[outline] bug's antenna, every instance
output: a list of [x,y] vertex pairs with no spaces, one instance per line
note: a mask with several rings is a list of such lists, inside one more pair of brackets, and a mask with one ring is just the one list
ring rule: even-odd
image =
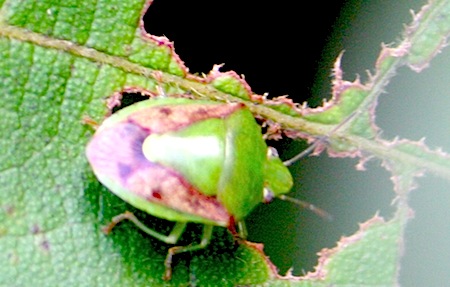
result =
[[357,111],[351,114],[342,122],[335,127],[325,135],[323,136],[318,137],[317,140],[313,143],[307,148],[292,158],[283,162],[284,166],[289,166],[291,165],[302,158],[306,157],[308,155],[312,152],[321,144],[325,143],[331,135],[348,124],[356,115],[360,113],[361,112]]
[[323,218],[328,221],[332,221],[333,220],[333,216],[324,210],[320,208],[319,208],[312,204],[308,202],[301,200],[300,200],[283,194],[278,196],[279,199],[291,202],[311,211],[322,218]]
[[[355,111],[325,135],[318,137],[316,141],[307,148],[292,158],[283,162],[286,167],[291,165],[300,159],[305,157],[312,153],[319,145],[325,143],[330,137],[333,133],[349,124],[351,120],[358,114],[361,112]],[[317,207],[311,203],[294,198],[282,194],[276,197],[280,199],[296,204],[313,212],[317,215],[329,221],[333,219],[332,215],[322,209]]]
[[[333,220],[333,216],[324,210],[306,201],[301,200],[288,196],[284,194],[281,194],[276,196],[276,198],[293,203],[314,213],[320,217],[325,219],[326,220],[331,221]],[[264,188],[264,203],[268,203],[272,202],[275,197],[274,193],[269,189],[268,188]]]

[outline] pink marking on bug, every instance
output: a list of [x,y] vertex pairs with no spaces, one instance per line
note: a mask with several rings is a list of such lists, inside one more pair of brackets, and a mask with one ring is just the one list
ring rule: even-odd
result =
[[138,125],[142,128],[155,133],[164,133],[170,131],[175,131],[192,124],[196,122],[212,118],[224,118],[238,110],[243,108],[246,106],[241,103],[234,103],[232,104],[225,104],[207,105],[205,108],[205,104],[192,104],[180,106],[180,105],[157,106],[150,108],[137,111],[131,115],[128,116],[127,120],[131,123]]

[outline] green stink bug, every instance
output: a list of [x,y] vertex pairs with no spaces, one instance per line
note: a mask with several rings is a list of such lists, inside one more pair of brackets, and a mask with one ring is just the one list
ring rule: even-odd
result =
[[227,227],[236,237],[235,224],[241,222],[257,204],[286,193],[291,189],[293,182],[290,172],[272,149],[268,148],[262,137],[261,130],[250,111],[243,104],[168,98],[160,98],[143,101],[122,109],[105,120],[97,130],[87,147],[86,155],[98,180],[114,193],[130,204],[154,216],[176,222],[172,232],[168,235],[162,234],[148,228],[129,212],[115,217],[107,230],[123,219],[129,219],[148,234],[167,243],[175,244],[189,222],[205,224],[204,232],[201,242],[196,245],[170,247],[165,263],[166,269],[164,278],[169,279],[171,275],[171,262],[174,254],[204,248],[209,242],[213,226]]

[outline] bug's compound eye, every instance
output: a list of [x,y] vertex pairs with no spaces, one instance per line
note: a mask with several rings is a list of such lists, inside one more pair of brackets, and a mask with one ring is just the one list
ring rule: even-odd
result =
[[273,147],[268,147],[267,153],[267,157],[268,159],[275,158],[279,158],[279,155],[277,150]]
[[272,190],[268,189],[270,188],[265,187],[263,190],[263,203],[267,204],[272,202],[275,197],[275,195]]

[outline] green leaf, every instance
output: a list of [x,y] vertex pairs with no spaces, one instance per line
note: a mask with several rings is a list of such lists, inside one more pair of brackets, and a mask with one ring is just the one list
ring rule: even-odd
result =
[[[122,91],[137,89],[157,93],[156,86],[161,84],[148,75],[155,71],[178,76],[185,74],[185,69],[170,47],[144,37],[138,25],[144,1],[98,1],[96,6],[90,1],[80,1],[70,6],[64,1],[11,1],[3,4],[3,14],[0,39],[2,107],[0,153],[1,166],[0,218],[1,286],[157,286],[163,284],[164,260],[168,246],[144,235],[130,224],[121,224],[110,237],[103,234],[100,228],[114,215],[131,208],[100,185],[93,175],[85,157],[85,145],[94,131],[82,121],[87,116],[100,120],[108,113],[107,100]],[[236,251],[231,238],[225,230],[219,229],[213,244],[207,250],[191,260],[189,256],[177,256],[171,285],[178,286],[193,280],[210,284],[224,280],[238,284],[262,283],[270,274],[266,260],[259,250],[242,244]],[[166,230],[171,224],[151,217],[150,221]],[[242,272],[246,264],[254,266],[250,273]],[[175,87],[166,87],[168,92],[182,92]],[[134,210],[144,220],[149,217]],[[188,245],[195,237],[183,242]],[[211,256],[219,251],[221,256]]]

